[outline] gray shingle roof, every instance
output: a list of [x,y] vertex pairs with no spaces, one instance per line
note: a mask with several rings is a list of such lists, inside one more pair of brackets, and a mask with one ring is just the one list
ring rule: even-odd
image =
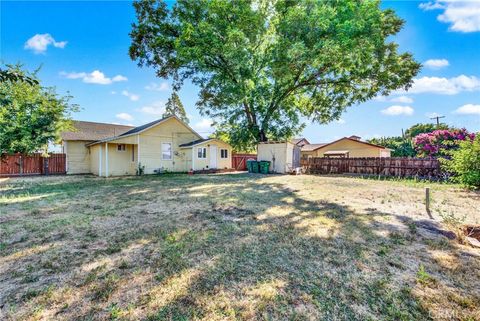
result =
[[121,134],[121,135],[118,136],[123,136],[133,134],[141,131],[148,128],[173,116],[167,116],[169,117],[162,118],[151,122],[137,127],[133,128],[130,130]]
[[74,131],[66,131],[61,133],[62,140],[69,141],[69,140],[78,141],[95,141],[104,139],[109,137],[121,135],[135,127],[129,126],[113,124],[102,123],[83,121],[78,121],[74,120],[73,123]]
[[194,146],[194,145],[202,143],[213,139],[211,138],[207,138],[209,139],[200,139],[187,143],[179,145],[179,147],[187,147]]

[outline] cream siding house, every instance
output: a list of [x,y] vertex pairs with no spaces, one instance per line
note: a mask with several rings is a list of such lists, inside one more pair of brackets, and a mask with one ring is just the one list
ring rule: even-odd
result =
[[377,145],[361,141],[359,136],[351,136],[342,138],[330,143],[318,144],[307,144],[302,147],[301,152],[303,158],[312,157],[390,157],[391,150],[382,146]]
[[[109,137],[94,141],[87,141],[83,146],[82,153],[86,155],[82,164],[82,168],[88,167],[89,172],[99,176],[110,176],[135,175],[138,169],[142,168],[145,174],[150,174],[164,172],[186,172],[191,170],[195,171],[211,169],[231,169],[231,146],[217,139],[204,139],[186,124],[173,115],[141,126],[129,129],[118,135]],[[68,146],[71,142],[64,139],[64,146]],[[197,152],[202,147],[202,153]],[[69,158],[67,147],[67,159]]]

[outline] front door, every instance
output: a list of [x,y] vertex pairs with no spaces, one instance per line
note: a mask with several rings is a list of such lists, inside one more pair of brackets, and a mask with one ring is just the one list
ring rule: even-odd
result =
[[218,168],[217,167],[217,145],[210,145],[210,157],[209,168],[214,169]]

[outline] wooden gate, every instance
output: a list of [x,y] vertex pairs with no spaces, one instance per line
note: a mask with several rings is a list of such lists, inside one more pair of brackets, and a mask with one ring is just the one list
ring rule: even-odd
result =
[[61,174],[66,174],[66,154],[57,154],[51,153],[48,157],[44,157],[40,154],[25,155],[23,154],[3,155],[0,159],[0,176],[19,176],[38,175]]
[[247,170],[246,163],[247,160],[251,159],[256,160],[258,155],[254,154],[237,154],[233,153],[232,156],[232,168],[239,171],[243,171]]

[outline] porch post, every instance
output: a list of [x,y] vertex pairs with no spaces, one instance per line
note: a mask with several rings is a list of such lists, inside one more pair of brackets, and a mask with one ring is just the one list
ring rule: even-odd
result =
[[99,174],[97,175],[102,176],[102,157],[103,159],[102,152],[102,145],[99,145]]
[[192,171],[196,170],[195,169],[194,162],[194,158],[195,152],[194,154],[195,147],[192,146]]
[[108,177],[108,149],[108,144],[106,141],[105,146],[105,150],[106,148],[105,155],[105,177]]

